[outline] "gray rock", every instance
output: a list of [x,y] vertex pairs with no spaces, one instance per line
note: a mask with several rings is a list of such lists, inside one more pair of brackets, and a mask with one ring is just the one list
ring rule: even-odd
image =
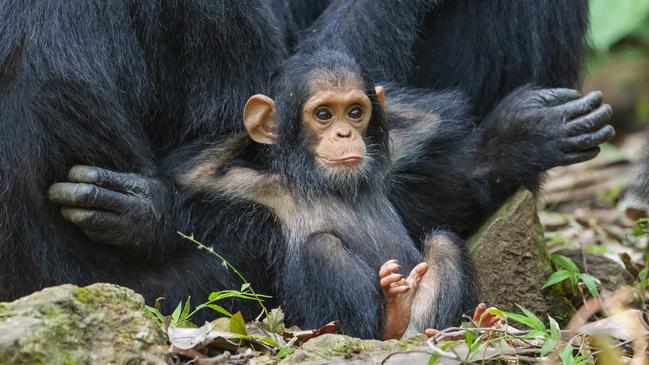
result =
[[490,306],[495,306],[502,310],[520,312],[514,304],[519,304],[529,309],[541,318],[545,318],[549,314],[561,322],[568,319],[575,310],[558,287],[541,289],[548,276],[553,272],[545,246],[543,231],[537,213],[536,201],[531,192],[524,190],[519,192],[501,207],[483,226],[477,234],[468,241],[468,246],[480,278],[481,286],[481,301]]
[[0,364],[24,365],[53,364],[154,364],[158,365],[168,363],[161,355],[155,355],[155,346],[166,346],[165,336],[156,320],[144,311],[144,299],[130,289],[108,284],[95,284],[87,287],[64,285],[45,289],[10,303],[0,303]]

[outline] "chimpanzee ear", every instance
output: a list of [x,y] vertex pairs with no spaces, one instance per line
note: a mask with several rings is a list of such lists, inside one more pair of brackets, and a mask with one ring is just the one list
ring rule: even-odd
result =
[[375,91],[378,99],[381,104],[384,104],[384,97],[385,99],[384,88],[381,86],[375,86]]
[[262,144],[271,144],[275,143],[276,131],[274,100],[265,95],[257,94],[249,98],[245,105],[243,118],[245,127],[250,137],[255,141]]

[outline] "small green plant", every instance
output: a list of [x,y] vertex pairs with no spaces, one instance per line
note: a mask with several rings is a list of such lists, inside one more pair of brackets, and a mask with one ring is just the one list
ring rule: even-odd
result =
[[544,284],[543,287],[544,288],[560,283],[564,281],[569,281],[573,290],[577,288],[578,283],[583,283],[590,293],[592,297],[596,297],[599,295],[598,290],[599,280],[591,275],[586,273],[582,273],[574,262],[569,258],[565,256],[557,254],[554,254],[549,257],[554,264],[559,269],[552,274]]
[[568,343],[564,349],[559,355],[560,360],[562,365],[584,365],[590,362],[591,357],[585,354],[578,354],[576,357],[574,354],[574,349],[571,343]]
[[[199,249],[204,250],[215,256],[221,260],[222,264],[237,276],[241,280],[242,284],[240,290],[225,290],[213,292],[208,296],[208,301],[199,305],[191,312],[191,297],[188,297],[183,306],[182,299],[170,316],[170,321],[168,325],[171,327],[182,327],[193,326],[190,319],[195,314],[202,309],[209,308],[225,316],[230,318],[236,322],[237,318],[234,318],[235,315],[216,303],[223,300],[231,298],[237,298],[247,300],[253,300],[257,302],[261,308],[261,312],[257,320],[263,315],[268,316],[268,312],[263,302],[265,298],[271,298],[270,296],[257,294],[241,273],[222,256],[211,248],[194,239],[193,235],[189,236],[182,233],[178,232],[179,235],[197,245]],[[145,310],[154,315],[159,321],[164,322],[165,318],[160,309],[160,299],[157,299],[154,307],[146,306]]]
[[523,324],[532,330],[523,336],[525,338],[543,338],[543,344],[540,351],[540,356],[543,357],[555,350],[556,346],[559,344],[561,336],[560,328],[556,320],[548,315],[549,324],[549,328],[533,313],[528,309],[517,304],[518,308],[524,313],[520,314],[508,312],[503,312],[506,319],[510,319],[519,323]]

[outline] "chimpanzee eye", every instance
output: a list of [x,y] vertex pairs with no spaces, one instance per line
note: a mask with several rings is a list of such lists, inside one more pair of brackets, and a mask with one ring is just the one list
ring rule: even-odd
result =
[[363,115],[363,110],[359,105],[355,105],[348,111],[347,116],[353,119],[360,119]]
[[316,109],[314,115],[315,113],[316,118],[320,120],[328,120],[332,118],[332,114],[331,113],[327,108],[323,107],[320,107]]

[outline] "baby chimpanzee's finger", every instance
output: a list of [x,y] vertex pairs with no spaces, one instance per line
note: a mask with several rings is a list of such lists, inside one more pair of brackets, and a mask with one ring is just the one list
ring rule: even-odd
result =
[[419,264],[412,269],[407,279],[406,280],[409,286],[413,288],[416,288],[418,284],[421,279],[426,273],[428,269],[428,264],[424,262]]
[[579,99],[571,101],[561,105],[556,106],[555,108],[559,108],[564,115],[569,119],[588,113],[600,106],[603,100],[602,92],[598,91],[592,91],[585,96]]
[[389,275],[388,275],[380,280],[380,286],[385,289],[387,289],[393,284],[403,279],[400,273],[394,273]]
[[390,287],[387,291],[389,295],[393,295],[400,294],[407,292],[411,289],[408,285],[402,285],[398,286]]
[[397,260],[393,259],[389,260],[382,265],[379,271],[379,277],[383,278],[384,277],[390,274],[395,273],[399,273],[401,268],[400,267]]

